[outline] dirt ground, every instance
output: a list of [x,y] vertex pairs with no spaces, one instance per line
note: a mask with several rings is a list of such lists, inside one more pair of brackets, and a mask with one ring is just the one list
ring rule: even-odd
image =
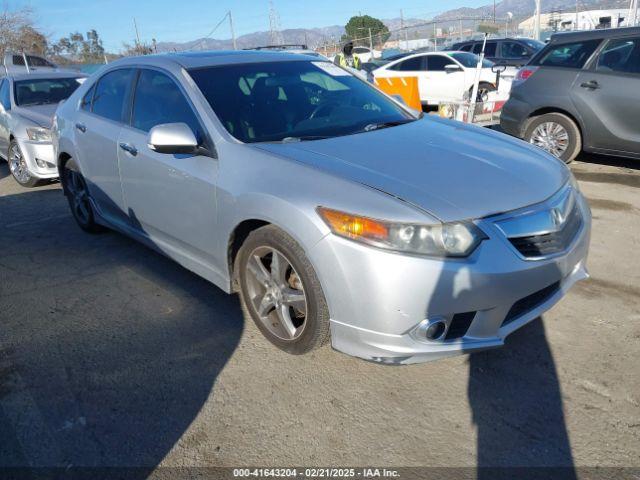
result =
[[237,301],[167,259],[118,234],[87,235],[76,228],[58,184],[28,190],[17,187],[3,162],[0,166],[0,466],[243,466],[342,465],[419,466],[640,466],[640,162],[584,156],[572,166],[595,215],[589,267],[592,279],[579,284],[550,312],[509,337],[503,349],[413,366],[392,367],[369,363],[336,352],[327,346],[308,356],[294,357],[280,352],[265,341],[252,323],[243,321]]

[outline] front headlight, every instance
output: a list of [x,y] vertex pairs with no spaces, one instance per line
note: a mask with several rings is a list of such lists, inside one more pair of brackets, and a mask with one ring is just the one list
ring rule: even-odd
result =
[[396,223],[368,218],[318,206],[317,211],[321,217],[330,228],[334,234],[363,243],[385,249],[401,252],[433,256],[452,257],[464,257],[471,254],[486,236],[476,225],[470,222],[458,222],[430,225]]
[[29,127],[26,129],[29,140],[36,142],[51,142],[51,130],[46,128],[40,127]]

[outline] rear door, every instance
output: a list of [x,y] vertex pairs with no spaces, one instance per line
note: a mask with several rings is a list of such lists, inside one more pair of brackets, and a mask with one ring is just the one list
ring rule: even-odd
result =
[[588,69],[584,70],[578,75],[571,91],[571,96],[585,124],[585,142],[588,147],[598,150],[605,150],[610,153],[640,155],[640,35],[608,39]]
[[83,174],[87,180],[90,193],[101,215],[112,222],[119,223],[127,221],[119,174],[117,141],[123,125],[123,121],[135,71],[129,67],[110,71],[102,76],[84,97],[76,116],[75,133],[76,145]]
[[124,196],[131,224],[176,261],[208,278],[212,277],[200,266],[214,263],[216,212],[215,191],[218,168],[218,161],[208,156],[192,154],[164,154],[153,151],[148,146],[148,132],[156,125],[181,122],[188,125],[202,145],[213,150],[205,130],[193,106],[185,92],[169,73],[151,68],[141,69],[135,87],[130,123],[121,130],[118,152]]

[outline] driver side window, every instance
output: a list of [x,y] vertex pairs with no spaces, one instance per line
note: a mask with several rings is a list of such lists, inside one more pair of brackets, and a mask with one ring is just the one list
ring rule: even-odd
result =
[[185,123],[190,127],[199,142],[203,139],[200,124],[191,106],[178,86],[169,76],[158,71],[143,69],[140,73],[136,86],[131,122],[132,127],[147,132],[157,125],[169,123]]

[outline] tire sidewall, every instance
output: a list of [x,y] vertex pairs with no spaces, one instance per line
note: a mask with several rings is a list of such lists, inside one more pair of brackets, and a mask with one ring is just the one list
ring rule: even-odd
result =
[[9,147],[7,151],[7,163],[9,167],[9,170],[14,180],[21,186],[29,188],[37,186],[39,183],[39,179],[32,174],[29,170],[29,178],[26,182],[22,182],[16,177],[14,173],[11,169],[11,152],[13,148],[17,148],[20,152],[22,156],[21,148],[15,139],[10,141]]
[[60,178],[65,195],[68,201],[72,216],[80,228],[85,231],[91,233],[96,233],[104,229],[96,223],[93,208],[91,203],[89,200],[89,219],[85,222],[78,218],[73,207],[73,199],[68,189],[67,185],[69,172],[73,171],[82,177],[86,186],[86,182],[77,164],[73,159],[69,159],[63,166]]
[[567,116],[557,113],[548,113],[532,118],[529,122],[525,130],[524,136],[524,140],[531,144],[530,140],[534,130],[540,125],[547,122],[552,122],[560,124],[567,132],[569,139],[569,143],[567,148],[561,156],[557,157],[565,163],[569,163],[574,160],[581,150],[581,137],[580,132],[576,124]]
[[[313,267],[300,246],[287,234],[273,226],[269,226],[258,229],[250,234],[239,251],[235,269],[237,274],[242,307],[266,338],[277,347],[291,354],[304,354],[324,343],[328,327],[328,313],[325,299]],[[262,246],[270,247],[279,251],[286,257],[300,277],[306,297],[307,305],[307,312],[304,330],[300,336],[293,340],[283,340],[275,336],[262,324],[249,297],[247,284],[246,267],[250,254],[257,248]]]

